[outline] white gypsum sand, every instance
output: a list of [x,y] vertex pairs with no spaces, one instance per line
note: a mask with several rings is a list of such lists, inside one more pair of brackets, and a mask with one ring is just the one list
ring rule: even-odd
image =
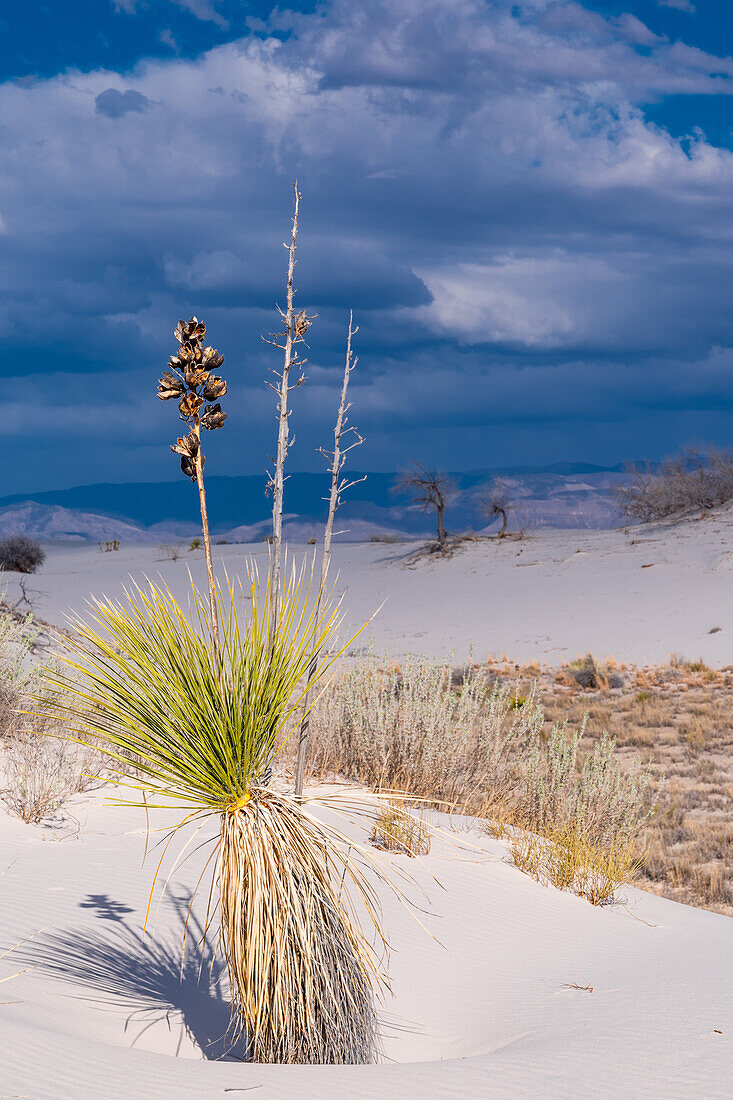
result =
[[[396,656],[412,653],[464,661],[471,651],[477,661],[491,655],[558,665],[587,652],[635,663],[667,661],[671,653],[704,660],[712,667],[733,663],[733,513],[724,511],[705,520],[616,531],[551,531],[528,535],[527,540],[469,542],[449,560],[425,559],[412,568],[404,563],[417,544],[335,544],[332,573],[338,592],[345,592],[349,623],[358,625],[384,605],[359,640],[360,649],[373,642],[378,653]],[[62,626],[69,611],[81,611],[90,593],[118,596],[129,580],[162,579],[179,599],[186,599],[189,568],[198,585],[205,583],[203,552],[181,549],[178,561],[167,560],[157,546],[123,545],[118,552],[100,554],[96,546],[48,544],[44,567],[26,582],[36,616]],[[214,545],[214,558],[218,576],[242,574],[246,557],[255,556],[266,575],[267,545]],[[0,576],[11,602],[19,595],[17,574]],[[299,559],[312,551],[301,545],[290,550]]]
[[[731,1074],[731,1003],[727,960],[733,947],[732,921],[627,888],[624,904],[601,909],[572,894],[539,885],[507,862],[505,846],[475,828],[455,838],[474,847],[463,849],[438,838],[429,856],[408,866],[421,890],[412,889],[425,932],[399,902],[383,892],[384,918],[394,947],[390,966],[394,996],[382,1005],[385,1063],[367,1067],[283,1067],[208,1060],[222,1052],[227,1019],[226,989],[211,986],[208,964],[199,980],[195,960],[179,969],[182,915],[197,878],[200,857],[177,869],[151,929],[143,940],[141,931],[156,855],[141,866],[145,820],[141,811],[106,807],[97,793],[77,798],[71,808],[80,828],[27,827],[11,817],[0,816],[0,850],[12,866],[1,882],[0,944],[14,943],[42,929],[19,953],[13,968],[36,967],[12,980],[12,1004],[0,1007],[2,1095],[48,1100],[96,1100],[100,1097],[214,1098],[255,1088],[258,1095],[286,1100],[297,1094],[330,1098],[443,1097],[722,1096]],[[366,843],[366,828],[350,827],[356,844]],[[151,826],[165,825],[172,814],[152,813]],[[405,866],[405,857],[384,856],[387,866]],[[202,896],[193,909],[200,921],[206,904]]]
[[[253,1094],[269,1098],[497,1097],[722,1096],[733,1071],[729,965],[733,928],[729,918],[679,905],[630,888],[621,891],[625,904],[599,909],[572,894],[541,886],[512,866],[504,845],[476,829],[457,836],[480,850],[462,849],[437,839],[423,863],[385,855],[387,865],[408,868],[424,892],[413,892],[425,931],[393,896],[383,893],[384,921],[394,948],[389,967],[395,996],[382,1004],[385,1062],[370,1067],[278,1067],[219,1061],[228,1017],[226,989],[191,960],[180,969],[182,912],[198,875],[200,856],[176,870],[149,934],[140,936],[157,854],[143,865],[145,818],[141,811],[105,806],[103,791],[74,797],[55,822],[31,827],[0,811],[0,896],[0,950],[37,934],[12,956],[11,972],[32,967],[4,985],[0,1018],[0,1096],[53,1100],[207,1098]],[[547,532],[520,542],[469,544],[452,559],[403,568],[413,544],[337,546],[334,563],[353,623],[387,602],[369,630],[380,652],[480,658],[487,653],[559,663],[587,650],[637,662],[667,659],[671,650],[718,665],[733,661],[729,608],[733,594],[732,522],[724,515],[699,523],[624,532]],[[63,625],[67,611],[82,610],[89,594],[120,595],[125,582],[162,577],[182,599],[192,575],[203,584],[204,566],[200,550],[166,561],[156,546],[137,546],[102,555],[96,547],[51,545],[43,568],[25,584],[38,617]],[[230,545],[213,548],[218,570],[235,577],[252,552],[265,564],[268,548]],[[7,573],[2,579],[11,601],[18,595],[18,577]],[[152,827],[173,823],[174,814],[151,814]],[[366,843],[367,825],[352,828],[356,845]],[[203,894],[193,908],[199,922],[206,908]]]

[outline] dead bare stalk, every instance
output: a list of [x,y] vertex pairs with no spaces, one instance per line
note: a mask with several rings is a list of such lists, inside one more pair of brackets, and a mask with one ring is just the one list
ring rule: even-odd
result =
[[[346,399],[351,372],[356,368],[358,360],[353,353],[352,340],[358,331],[353,325],[353,311],[350,311],[344,372],[339,405],[334,432],[334,449],[330,452],[321,447],[321,453],[328,459],[331,478],[330,492],[328,497],[329,507],[324,533],[320,583],[317,600],[317,611],[319,611],[325,590],[330,562],[334,520],[336,512],[341,503],[341,494],[356,484],[365,480],[366,476],[350,481],[340,477],[348,452],[362,443],[363,438],[355,427],[348,424],[348,412],[352,405]],[[308,676],[308,688],[303,702],[304,712],[300,727],[295,785],[295,796],[302,795],[309,728],[309,704],[310,684],[316,669],[315,655],[309,667]],[[351,442],[344,446],[344,439],[353,433]]]
[[[268,385],[278,394],[278,439],[274,473],[269,475],[268,488],[273,497],[272,516],[273,523],[270,568],[271,608],[270,636],[274,637],[279,616],[282,564],[282,527],[285,459],[292,442],[289,432],[288,394],[306,379],[301,369],[306,361],[300,358],[296,345],[303,342],[312,320],[307,317],[305,311],[294,314],[294,280],[301,195],[296,181],[293,186],[294,192],[294,205],[290,244],[283,243],[289,251],[285,312],[278,305],[278,311],[285,324],[285,331],[262,340],[285,352],[282,370],[272,370],[277,379],[276,385],[268,381]],[[301,372],[295,384],[290,384],[291,372],[294,368]]]

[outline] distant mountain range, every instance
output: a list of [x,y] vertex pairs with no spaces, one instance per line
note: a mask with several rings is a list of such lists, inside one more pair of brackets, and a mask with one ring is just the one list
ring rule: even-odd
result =
[[[116,539],[127,542],[174,541],[195,536],[199,528],[198,497],[194,486],[182,478],[175,482],[99,484],[0,498],[0,535],[26,534],[40,539],[86,541]],[[621,521],[612,491],[625,477],[622,467],[602,467],[584,464],[558,464],[542,468],[526,466],[452,474],[458,490],[445,516],[450,531],[481,530],[487,526],[478,506],[482,488],[498,477],[504,482],[514,506],[510,516],[510,528],[609,528]],[[396,475],[388,473],[370,473],[348,491],[336,525],[342,540],[361,541],[380,535],[424,536],[432,532],[432,518],[391,492]],[[212,476],[206,480],[213,535],[218,539],[234,542],[258,541],[269,532],[271,502],[265,495],[263,475],[234,477]],[[285,532],[293,543],[319,534],[325,517],[328,480],[324,473],[293,473],[285,483]]]

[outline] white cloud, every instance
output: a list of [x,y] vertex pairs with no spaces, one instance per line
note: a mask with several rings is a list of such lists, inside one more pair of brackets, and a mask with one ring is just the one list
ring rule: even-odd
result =
[[696,9],[695,5],[689,0],[657,0],[659,6],[671,8],[684,12],[692,14],[695,13]]
[[465,345],[497,343],[544,349],[583,347],[592,342],[598,347],[612,347],[618,344],[618,326],[629,316],[632,299],[643,292],[642,281],[627,257],[598,258],[572,255],[559,250],[546,256],[499,256],[490,264],[462,264],[419,271],[433,298],[431,304],[419,310],[419,315],[439,333],[447,333]]
[[200,20],[205,21],[211,21],[223,27],[228,26],[228,21],[216,10],[217,4],[217,0],[171,0],[175,5],[187,11]]

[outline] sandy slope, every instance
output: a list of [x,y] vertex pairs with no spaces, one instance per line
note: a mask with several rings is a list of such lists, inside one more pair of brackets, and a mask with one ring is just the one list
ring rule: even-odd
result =
[[[405,568],[405,558],[415,545],[358,544],[337,546],[334,560],[352,624],[363,622],[385,601],[381,611],[358,645],[373,639],[378,650],[396,654],[408,651],[463,659],[472,648],[476,658],[491,654],[558,664],[587,651],[635,662],[666,661],[673,652],[714,665],[733,664],[733,514],[726,513],[707,520],[663,527],[599,532],[563,531],[541,533],[520,542],[470,544],[450,561],[424,561],[414,568]],[[118,594],[126,577],[162,577],[180,597],[185,597],[188,567],[199,581],[203,580],[202,552],[183,553],[177,562],[165,560],[156,546],[125,546],[117,553],[100,554],[96,546],[48,545],[48,558],[41,572],[27,581],[37,615],[61,624],[68,609],[80,609],[90,592]],[[265,565],[265,546],[215,546],[220,572],[241,573],[245,556],[253,554]],[[2,579],[11,598],[17,593],[17,576],[7,573]]]
[[[412,890],[429,933],[391,896],[384,895],[384,914],[393,944],[391,970],[395,996],[383,1005],[386,1063],[366,1068],[275,1067],[207,1060],[202,1051],[223,1033],[227,1016],[222,996],[190,966],[179,977],[180,904],[164,901],[149,941],[138,939],[155,860],[142,867],[144,817],[139,811],[105,807],[99,794],[78,799],[72,811],[82,828],[41,829],[0,816],[0,851],[10,868],[0,881],[0,946],[45,929],[2,965],[0,976],[24,965],[37,967],[0,987],[3,997],[19,1002],[0,1007],[0,1096],[49,1100],[223,1097],[253,1089],[261,1097],[506,1097],[723,1097],[733,1070],[729,959],[733,944],[733,921],[629,889],[626,906],[597,910],[580,898],[538,885],[507,863],[502,845],[474,831],[458,836],[480,849],[462,849],[438,840],[422,866],[409,862],[421,889]],[[196,879],[196,864],[177,869],[170,886],[173,896],[186,899]],[[366,834],[357,825],[352,834],[362,843]],[[405,865],[404,857],[384,857],[392,864]]]
[[[22,967],[35,967],[0,987],[0,998],[19,1002],[0,1007],[0,1099],[63,1100],[210,1098],[253,1094],[267,1098],[502,1097],[724,1097],[732,1076],[733,999],[729,990],[733,921],[629,889],[626,906],[597,910],[580,898],[538,885],[510,865],[501,844],[471,832],[479,853],[436,843],[423,868],[410,863],[424,894],[416,893],[430,936],[389,894],[384,897],[385,919],[394,947],[390,968],[395,996],[383,1009],[385,1063],[370,1067],[265,1067],[212,1060],[227,1022],[226,998],[189,964],[180,975],[181,909],[197,877],[195,860],[177,871],[150,938],[139,940],[154,862],[142,866],[144,817],[135,810],[105,807],[98,794],[77,798],[66,821],[49,828],[26,826],[0,810],[0,900],[0,950],[38,931],[32,941],[0,963],[0,978]],[[521,543],[473,545],[451,561],[404,568],[404,547],[377,545],[339,547],[337,558],[352,620],[388,599],[371,632],[381,649],[457,655],[491,652],[558,662],[588,648],[631,660],[664,659],[674,650],[715,663],[732,662],[733,555],[727,517],[628,537],[621,533],[555,532]],[[201,553],[163,562],[155,548],[135,547],[104,555],[95,548],[56,546],[28,589],[40,616],[59,622],[91,592],[119,594],[125,576],[160,575],[184,596],[188,565],[202,577]],[[217,546],[218,563],[235,574],[251,550],[264,562],[264,547]],[[5,576],[9,595],[17,591],[17,577]]]

